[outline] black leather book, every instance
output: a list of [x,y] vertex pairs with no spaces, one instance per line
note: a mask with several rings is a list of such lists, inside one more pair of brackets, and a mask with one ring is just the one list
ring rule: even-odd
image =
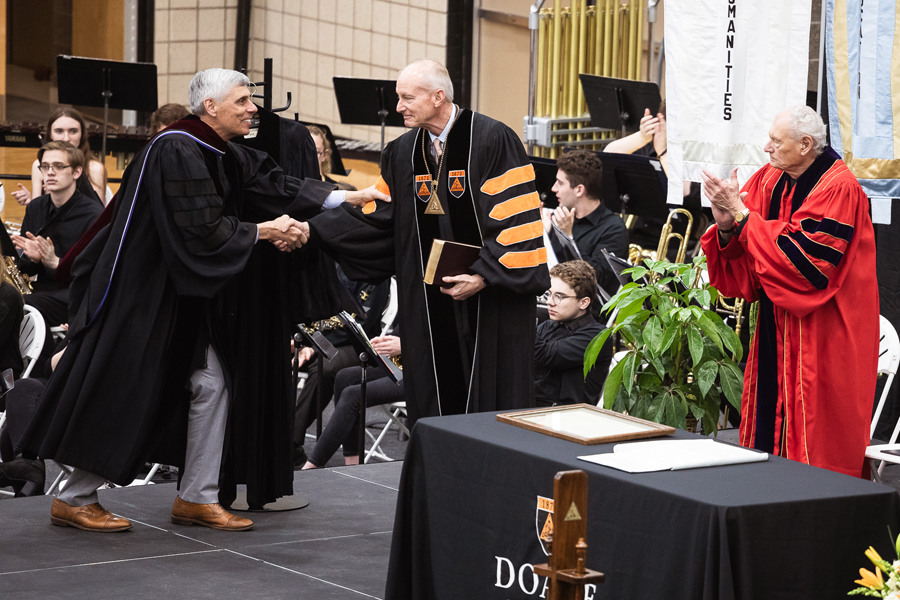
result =
[[454,276],[465,274],[472,274],[471,269],[472,264],[478,259],[481,247],[449,241],[439,240],[434,240],[424,275],[424,282],[431,285],[436,284],[442,287],[452,287],[452,284],[444,283],[442,277]]

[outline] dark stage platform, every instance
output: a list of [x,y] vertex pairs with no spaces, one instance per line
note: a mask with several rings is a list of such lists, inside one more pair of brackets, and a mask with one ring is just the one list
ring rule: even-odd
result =
[[255,598],[304,600],[383,598],[396,500],[402,462],[295,472],[294,490],[309,499],[309,506],[300,510],[274,513],[239,513],[252,518],[257,526],[249,532],[224,533],[197,526],[174,526],[170,521],[171,507],[177,492],[172,483],[101,491],[100,502],[111,511],[134,522],[132,531],[112,534],[91,533],[50,525],[50,496],[0,502],[0,597],[4,600],[90,598],[94,600],[167,597],[222,600]]

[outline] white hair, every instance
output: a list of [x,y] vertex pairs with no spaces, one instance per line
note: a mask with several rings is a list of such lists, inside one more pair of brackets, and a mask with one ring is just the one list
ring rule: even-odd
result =
[[440,90],[442,90],[447,100],[452,103],[454,95],[453,85],[447,70],[443,65],[435,61],[428,59],[419,59],[406,66],[400,73],[401,76],[409,72],[416,72],[423,88],[430,92]]
[[799,140],[804,137],[811,137],[813,144],[813,149],[817,155],[821,154],[826,144],[826,127],[820,115],[813,109],[805,105],[795,105],[787,108],[781,113],[788,118],[790,125],[790,129],[795,139]]
[[234,88],[240,86],[247,86],[251,83],[247,76],[237,71],[218,68],[211,68],[197,73],[190,82],[189,89],[189,103],[192,114],[199,116],[207,113],[203,103],[208,98],[212,98],[216,103],[223,101]]

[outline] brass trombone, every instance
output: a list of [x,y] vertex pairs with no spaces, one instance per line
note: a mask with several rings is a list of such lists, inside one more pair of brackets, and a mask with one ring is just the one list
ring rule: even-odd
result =
[[[693,224],[693,217],[688,210],[682,208],[678,208],[670,211],[668,218],[662,229],[656,255],[658,260],[664,260],[668,255],[669,246],[673,239],[677,239],[679,243],[678,248],[674,262],[679,263],[683,263],[686,255],[687,247]],[[673,232],[671,223],[673,216],[679,213],[686,215],[688,219],[687,226],[683,235]]]

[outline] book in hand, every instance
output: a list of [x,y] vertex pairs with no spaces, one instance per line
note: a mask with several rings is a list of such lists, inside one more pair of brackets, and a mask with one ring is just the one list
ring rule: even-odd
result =
[[431,285],[436,284],[442,287],[452,287],[453,284],[443,282],[443,278],[466,274],[472,274],[471,267],[478,258],[482,247],[448,241],[434,239],[424,275],[424,283]]

